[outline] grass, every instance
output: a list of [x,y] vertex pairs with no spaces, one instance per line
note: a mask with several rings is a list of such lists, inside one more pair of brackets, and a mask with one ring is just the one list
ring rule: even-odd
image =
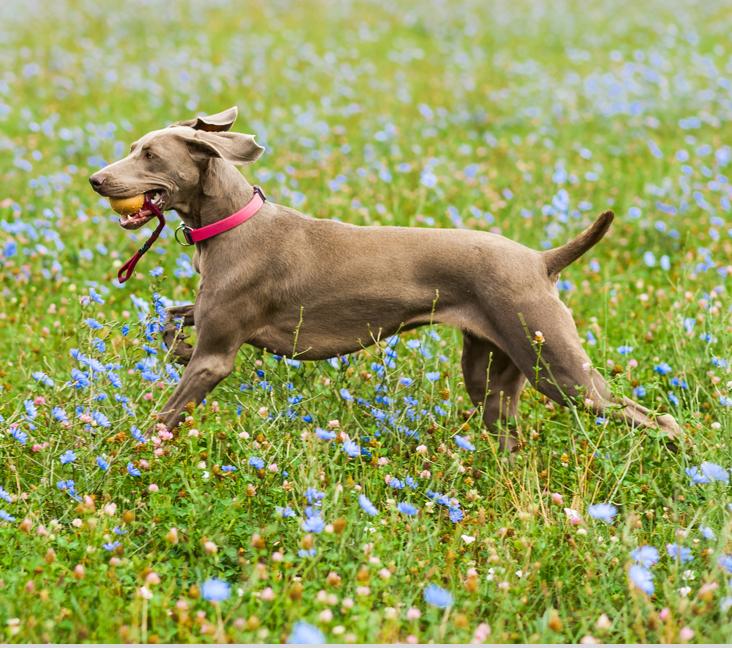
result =
[[[658,642],[731,640],[730,587],[724,556],[732,553],[729,486],[722,470],[730,465],[730,260],[731,16],[726,2],[580,2],[300,3],[109,2],[68,0],[52,4],[11,1],[0,5],[0,162],[4,179],[0,191],[0,495],[0,544],[0,641],[283,642],[303,620],[331,641]],[[619,216],[605,240],[564,273],[560,287],[593,360],[619,394],[631,395],[658,412],[672,412],[686,432],[675,454],[656,435],[554,405],[529,388],[521,398],[522,450],[509,461],[481,426],[461,383],[459,334],[447,328],[424,328],[336,362],[292,364],[247,347],[240,351],[235,371],[169,440],[147,430],[177,378],[155,331],[163,304],[190,302],[198,284],[186,252],[175,244],[170,228],[124,288],[112,283],[117,268],[147,235],[126,233],[87,185],[87,174],[124,154],[133,138],[170,122],[237,104],[240,131],[256,133],[268,152],[247,174],[275,200],[315,215],[352,222],[487,229],[539,248],[563,243],[608,207]],[[646,544],[659,549],[651,595],[633,585],[631,552]],[[310,489],[321,492],[323,532],[302,530]],[[695,485],[685,471],[707,462],[719,465],[720,480]],[[429,583],[449,591],[453,604],[444,610],[423,600]],[[210,578],[228,582],[231,595],[217,604],[202,585]],[[587,508],[601,502],[618,507],[611,523],[592,518]],[[447,495],[462,519],[427,496],[428,490]],[[685,564],[666,551],[674,543],[692,552]],[[358,504],[364,494],[379,511],[371,518]],[[358,458],[343,451],[346,437],[361,445]],[[413,517],[396,508],[405,501],[420,509]],[[470,439],[474,452],[458,447],[455,434]],[[334,441],[319,439],[318,428],[336,433]]]

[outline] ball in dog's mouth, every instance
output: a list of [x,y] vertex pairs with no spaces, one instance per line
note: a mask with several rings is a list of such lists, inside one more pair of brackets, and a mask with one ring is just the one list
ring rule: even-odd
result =
[[145,204],[149,202],[162,209],[164,197],[163,193],[159,191],[151,191],[131,197],[121,198],[110,198],[110,206],[121,216],[120,221],[121,226],[126,229],[136,229],[142,226],[155,215],[153,211],[145,208]]

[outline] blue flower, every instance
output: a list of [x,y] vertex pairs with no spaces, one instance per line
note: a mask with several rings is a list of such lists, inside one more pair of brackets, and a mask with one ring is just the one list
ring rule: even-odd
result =
[[692,484],[705,484],[709,482],[709,479],[701,473],[698,467],[692,467],[685,469],[685,473],[691,478]]
[[336,438],[336,433],[320,428],[316,428],[315,433],[317,437],[323,440],[330,441]]
[[302,525],[302,529],[307,532],[314,533],[321,533],[325,528],[325,524],[320,515],[315,515],[310,517],[309,517],[304,521]]
[[368,515],[373,516],[378,515],[378,511],[372,503],[364,494],[359,495],[358,501],[360,506]]
[[424,375],[429,381],[434,382],[438,380],[439,380],[441,374],[437,371],[432,371],[434,372],[428,372]]
[[67,464],[72,463],[77,459],[75,454],[72,450],[68,450],[60,456],[60,461],[63,466]]
[[635,397],[639,398],[643,398],[646,394],[646,389],[641,384],[633,389],[633,393]]
[[419,509],[413,505],[407,502],[401,502],[397,504],[397,509],[402,513],[409,516],[413,516],[417,514]]
[[628,355],[633,352],[633,347],[626,345],[624,345],[617,348],[618,353],[622,355]]
[[277,513],[283,518],[295,517],[296,515],[295,511],[289,506],[285,507],[279,507],[279,505],[276,509]]
[[22,445],[26,445],[28,438],[27,434],[18,428],[13,426],[10,431],[10,432],[14,439]]
[[201,595],[203,599],[212,602],[220,602],[229,598],[230,594],[230,585],[225,581],[218,579],[208,579],[203,584],[201,588]]
[[325,637],[321,631],[315,627],[305,622],[301,621],[295,624],[287,641],[288,644],[325,644]]
[[106,551],[111,552],[117,549],[122,544],[118,541],[113,541],[115,542],[107,543],[103,544],[103,547]]
[[308,488],[305,493],[305,496],[309,504],[318,503],[324,498],[325,494],[321,492],[314,488]]
[[10,514],[3,509],[0,509],[0,519],[5,520],[3,521],[11,522],[15,521],[15,517]]
[[732,556],[728,555],[721,555],[718,560],[718,565],[728,572],[732,574]]
[[716,540],[716,535],[712,529],[706,526],[700,525],[699,529],[700,533],[705,539],[710,540]]
[[390,480],[388,485],[393,488],[399,490],[404,489],[405,485],[402,481],[395,477],[392,477]]
[[96,463],[101,470],[106,471],[109,469],[109,463],[101,456],[97,456],[96,459]]
[[632,565],[629,570],[629,578],[635,587],[648,595],[652,595],[654,592],[653,574],[645,567],[638,565]]
[[136,426],[132,426],[130,434],[134,439],[143,444],[147,442],[147,440],[142,433]]
[[41,371],[37,371],[32,374],[33,379],[49,387],[54,387],[54,382],[48,375]]
[[644,545],[631,552],[631,556],[634,561],[647,568],[652,566],[658,562],[659,558],[659,552],[654,546]]
[[728,471],[719,465],[711,462],[703,462],[701,465],[701,473],[711,481],[719,481],[725,483],[729,483],[729,475]]
[[588,508],[588,513],[593,519],[597,519],[607,523],[611,523],[617,514],[617,509],[614,505],[607,503],[592,504]]
[[666,375],[672,372],[672,369],[667,363],[663,362],[654,367],[655,372],[661,375]]
[[9,503],[12,503],[13,500],[11,495],[4,488],[0,487],[0,498]]
[[138,477],[141,475],[141,471],[139,469],[135,468],[134,464],[130,461],[127,465],[127,471],[129,475],[134,477]]
[[348,456],[354,458],[360,456],[361,452],[360,446],[351,440],[348,440],[343,443],[343,448]]
[[353,397],[350,393],[348,389],[344,388],[341,388],[339,392],[342,399],[346,400],[347,401],[353,401]]
[[453,438],[457,446],[462,449],[469,451],[475,451],[475,447],[469,440],[464,437],[456,434]]
[[260,470],[264,468],[265,464],[263,460],[258,457],[254,456],[249,458],[248,465],[256,469]]
[[234,472],[237,470],[236,466],[232,465],[222,465],[221,467],[221,471],[225,473],[229,473]]
[[668,555],[672,558],[677,559],[683,564],[688,562],[693,559],[693,555],[690,549],[686,547],[681,546],[675,543],[669,543],[666,547]]
[[90,329],[94,330],[98,330],[103,328],[103,325],[99,323],[99,322],[92,318],[88,318],[84,321]]
[[433,606],[443,609],[450,607],[453,603],[453,597],[448,591],[434,584],[430,584],[423,590],[423,598],[426,603]]
[[461,522],[464,517],[464,512],[458,507],[449,507],[449,517],[452,522],[455,523]]

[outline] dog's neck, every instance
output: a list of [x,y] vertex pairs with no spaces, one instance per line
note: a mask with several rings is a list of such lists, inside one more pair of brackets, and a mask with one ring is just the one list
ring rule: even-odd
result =
[[199,228],[223,219],[239,210],[251,200],[254,194],[253,188],[241,174],[236,167],[220,159],[214,158],[208,162],[206,169],[202,171],[198,192],[190,199],[185,207],[176,208],[184,222],[192,228]]

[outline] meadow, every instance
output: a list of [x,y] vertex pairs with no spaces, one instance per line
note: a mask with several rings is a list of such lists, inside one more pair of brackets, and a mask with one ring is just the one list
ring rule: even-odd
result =
[[[0,11],[0,642],[112,642],[723,642],[732,640],[731,347],[732,198],[732,10],[724,0],[628,2],[432,0],[428,2],[226,1],[6,0]],[[607,208],[617,217],[606,239],[563,273],[558,285],[593,361],[618,393],[675,416],[685,431],[674,452],[659,435],[551,403],[529,387],[521,397],[521,450],[508,458],[484,429],[462,385],[459,332],[436,326],[401,334],[348,357],[310,364],[242,348],[234,371],[174,433],[156,429],[151,415],[163,404],[181,373],[157,335],[167,306],[191,301],[198,284],[189,249],[177,246],[170,227],[123,287],[116,282],[116,270],[152,231],[122,231],[109,205],[90,190],[88,174],[126,154],[130,142],[151,129],[236,105],[240,111],[235,130],[255,134],[268,151],[244,173],[274,200],[315,216],[356,223],[469,228],[494,231],[541,250],[566,242]]]

